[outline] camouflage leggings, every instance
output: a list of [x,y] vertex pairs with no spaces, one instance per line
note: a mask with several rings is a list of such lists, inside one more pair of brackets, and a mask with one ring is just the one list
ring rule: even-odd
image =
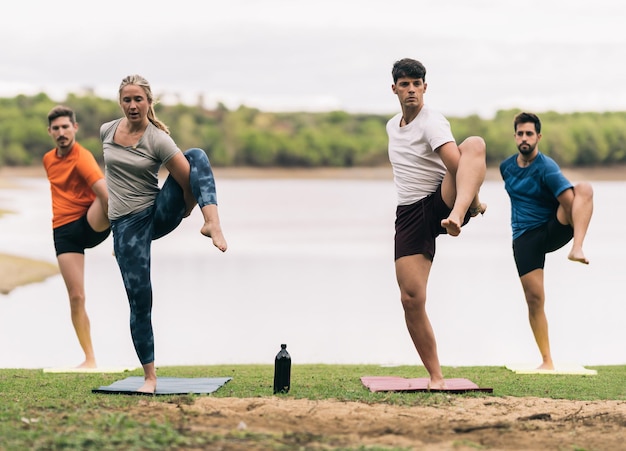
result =
[[[114,251],[122,276],[130,306],[130,330],[136,352],[142,365],[154,362],[154,338],[151,320],[152,300],[152,290],[150,274],[151,258],[151,242],[166,235],[176,228],[182,220],[185,212],[183,191],[170,174],[165,182],[152,206],[140,212],[130,214],[112,221],[111,225],[114,241]],[[215,181],[209,161],[204,151],[200,149],[190,149],[184,153],[190,164],[190,184],[194,195],[200,207],[211,204],[217,204]]]

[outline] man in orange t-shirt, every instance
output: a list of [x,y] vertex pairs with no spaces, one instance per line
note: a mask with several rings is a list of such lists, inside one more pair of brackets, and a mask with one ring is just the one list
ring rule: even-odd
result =
[[53,215],[52,222],[54,243],[59,267],[67,289],[70,302],[72,323],[86,359],[78,368],[96,368],[96,361],[91,339],[90,323],[85,307],[84,268],[84,249],[92,248],[104,241],[110,233],[110,224],[107,216],[108,206],[108,194],[104,176],[93,155],[76,141],[75,136],[78,126],[74,111],[64,106],[57,106],[48,113],[48,133],[57,145],[43,156],[43,163],[50,183]]

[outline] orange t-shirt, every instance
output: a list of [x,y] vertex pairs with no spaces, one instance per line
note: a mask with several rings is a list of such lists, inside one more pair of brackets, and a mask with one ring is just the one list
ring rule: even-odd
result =
[[77,220],[84,215],[97,196],[92,189],[93,184],[104,177],[102,172],[92,153],[83,147],[76,141],[69,153],[62,157],[57,156],[56,148],[49,151],[43,156],[43,163],[50,183],[52,202],[52,210],[53,216],[52,221],[53,229]]

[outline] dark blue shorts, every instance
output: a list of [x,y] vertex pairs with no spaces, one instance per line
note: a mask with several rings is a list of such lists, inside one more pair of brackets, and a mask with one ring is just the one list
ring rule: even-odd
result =
[[[435,240],[439,234],[446,234],[446,230],[441,227],[441,221],[449,216],[451,210],[442,199],[441,190],[441,184],[436,191],[430,195],[410,205],[399,205],[396,210],[395,233],[395,251],[394,256],[395,260],[405,256],[423,254],[433,261],[436,249]],[[464,220],[463,226],[469,221],[470,215],[468,211]]]
[[102,242],[109,236],[111,229],[109,228],[101,232],[97,232],[92,229],[87,220],[87,216],[85,215],[77,220],[59,227],[53,229],[53,235],[55,248],[57,256],[64,253],[79,253],[84,254],[85,249],[94,247]]
[[563,225],[555,217],[546,223],[537,228],[527,231],[513,241],[513,252],[518,273],[520,277],[536,269],[543,269],[545,262],[545,255],[559,249],[569,242],[573,236],[573,228],[569,225]]

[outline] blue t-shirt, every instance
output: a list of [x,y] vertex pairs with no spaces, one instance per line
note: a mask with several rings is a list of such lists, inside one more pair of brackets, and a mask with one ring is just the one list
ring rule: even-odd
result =
[[539,152],[530,166],[523,168],[517,164],[517,154],[506,159],[500,165],[500,172],[505,183],[505,188],[510,197],[511,205],[511,223],[514,240],[527,231],[537,228],[553,218],[559,205],[557,198],[562,192],[573,186],[564,176],[555,161]]

